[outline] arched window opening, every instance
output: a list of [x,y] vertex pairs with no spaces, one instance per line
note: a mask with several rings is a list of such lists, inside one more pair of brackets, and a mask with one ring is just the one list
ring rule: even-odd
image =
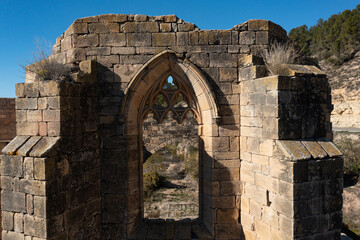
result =
[[199,161],[198,118],[199,116],[194,95],[176,76],[169,75],[155,85],[149,93],[143,108],[142,131],[144,148],[143,161],[143,185],[144,207],[144,218],[155,219],[170,219],[179,220],[187,218],[194,219],[199,217]]

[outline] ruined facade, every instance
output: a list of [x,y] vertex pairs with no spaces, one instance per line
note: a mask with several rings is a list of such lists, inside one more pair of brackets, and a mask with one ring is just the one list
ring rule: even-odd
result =
[[[295,65],[290,67],[291,76],[269,76],[259,55],[273,40],[286,41],[286,33],[280,26],[265,20],[250,20],[229,30],[200,30],[193,24],[185,22],[173,15],[153,17],[141,15],[110,14],[78,19],[58,38],[54,48],[54,58],[73,67],[73,81],[41,81],[27,74],[25,82],[16,86],[17,136],[3,150],[1,170],[2,239],[281,239],[339,239],[341,226],[342,188],[342,155],[331,142],[330,113],[332,109],[329,86],[325,75],[315,67]],[[187,90],[194,102],[192,109],[197,118],[199,142],[199,207],[199,219],[189,221],[149,220],[143,217],[142,167],[143,158],[142,125],[149,95],[170,75],[175,77]]]

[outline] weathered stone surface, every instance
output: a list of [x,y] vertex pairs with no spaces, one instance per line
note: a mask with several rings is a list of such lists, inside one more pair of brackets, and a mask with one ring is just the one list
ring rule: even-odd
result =
[[41,137],[39,136],[32,136],[23,144],[21,148],[17,150],[17,154],[21,156],[27,156],[28,154],[37,142],[40,141]]
[[2,149],[2,152],[3,154],[14,155],[19,148],[26,142],[29,137],[30,136],[16,136],[6,147]]
[[1,157],[2,161],[1,162],[1,174],[2,176],[21,177],[23,176],[23,159],[21,156],[3,155]]
[[[54,50],[54,57],[61,62],[71,64],[73,81],[39,81],[28,74],[25,84],[18,85],[16,102],[18,135],[24,135],[23,140],[14,140],[5,150],[1,168],[3,211],[9,212],[7,228],[18,233],[3,232],[4,238],[25,239],[120,239],[135,238],[139,239],[192,238],[194,233],[198,239],[274,239],[312,238],[335,235],[340,232],[341,220],[342,159],[338,150],[331,143],[317,139],[331,135],[329,90],[325,76],[315,67],[294,65],[290,67],[294,76],[269,76],[260,54],[273,40],[286,41],[286,32],[277,25],[265,20],[250,20],[229,30],[200,30],[193,24],[185,22],[174,15],[153,17],[144,15],[107,14],[76,20],[57,41]],[[192,133],[199,148],[199,185],[200,207],[199,224],[186,219],[178,222],[164,220],[148,221],[141,216],[144,207],[142,183],[143,171],[140,163],[146,159],[141,148],[151,146],[150,153],[165,147],[168,142],[163,138],[169,138],[181,145],[194,141],[183,136]],[[180,108],[174,104],[178,97],[175,92],[167,93],[162,84],[170,74],[186,101]],[[160,91],[169,105],[157,111],[153,104]],[[190,109],[198,122],[188,122],[184,117]],[[144,119],[150,109],[154,118],[150,125]],[[172,131],[162,130],[156,120],[165,124]],[[17,153],[28,157],[11,156]],[[199,128],[186,128],[192,126],[199,124]]]
[[13,212],[11,211],[18,212],[26,212],[26,208],[25,193],[16,192],[8,191],[2,191],[1,196],[1,207],[2,211],[6,211]]
[[59,141],[60,137],[42,137],[40,141],[35,145],[29,155],[33,157],[43,157],[47,156],[51,154],[53,149]]
[[332,157],[341,156],[342,154],[338,148],[330,141],[326,139],[322,139],[324,140],[319,140],[317,141],[320,145],[327,153],[330,157]]
[[301,143],[300,141],[292,140],[279,140],[278,142],[280,147],[286,155],[288,157],[292,160],[301,160],[310,159],[311,157],[311,155]]
[[46,220],[41,218],[34,217],[30,215],[25,214],[24,217],[24,232],[27,236],[28,235],[41,238],[45,238],[47,237],[47,233]]
[[301,142],[309,152],[312,156],[315,159],[320,158],[324,158],[328,156],[327,154],[316,141],[308,140],[303,140]]

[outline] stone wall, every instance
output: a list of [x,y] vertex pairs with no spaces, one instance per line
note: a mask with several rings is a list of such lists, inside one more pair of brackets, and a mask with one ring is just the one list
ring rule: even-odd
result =
[[143,121],[143,141],[145,149],[152,154],[164,147],[168,145],[176,143],[180,144],[184,148],[189,146],[198,147],[198,128],[197,121],[193,118],[186,119],[181,123],[179,123],[174,119],[170,117],[165,119],[164,122],[160,123],[150,115]]
[[242,90],[240,99],[241,109],[241,135],[240,139],[241,167],[241,175],[244,191],[241,197],[241,221],[246,239],[301,239],[305,237],[313,239],[339,239],[341,229],[342,181],[342,160],[340,151],[330,142],[324,139],[331,136],[330,114],[332,106],[329,100],[330,89],[325,75],[320,72],[309,74],[309,67],[291,66],[295,73],[292,77],[273,76],[260,78],[251,77],[261,74],[261,67],[257,66],[250,67],[248,77],[241,82]]
[[1,149],[7,145],[16,135],[15,104],[15,99],[11,98],[0,98],[0,149]]
[[[79,239],[100,238],[100,179],[98,139],[97,91],[89,74],[86,83],[76,82],[72,83],[54,80],[20,84],[16,84],[16,94],[17,136],[3,150],[1,169],[1,185],[2,191],[1,204],[3,219],[2,224],[3,228],[2,235],[3,239],[22,239],[29,237],[33,237],[37,239]],[[87,70],[92,68],[87,66]],[[87,65],[91,65],[89,61]]]
[[[259,54],[272,40],[286,41],[286,33],[280,26],[265,20],[250,20],[229,30],[200,30],[193,24],[185,22],[173,15],[153,17],[142,15],[108,14],[76,20],[54,45],[54,58],[73,67],[73,82],[59,81],[38,82],[36,78],[26,75],[26,83],[17,86],[17,122],[18,136],[4,151],[2,168],[3,178],[16,184],[1,183],[7,189],[2,197],[3,213],[7,216],[3,233],[4,238],[31,236],[49,239],[53,237],[75,239],[189,239],[193,236],[204,239],[294,239],[328,236],[335,240],[340,231],[338,223],[342,190],[340,172],[328,172],[335,167],[341,170],[342,160],[333,145],[322,138],[331,138],[330,110],[331,106],[326,77],[316,67],[291,65],[291,77],[267,76],[267,71]],[[156,220],[148,221],[143,218],[143,196],[142,185],[143,143],[142,127],[150,94],[161,89],[160,83],[172,75],[194,101],[191,111],[195,113],[198,125],[199,149],[199,219],[191,221]],[[302,186],[316,186],[325,188],[324,192],[299,197]],[[315,222],[329,219],[328,227],[309,229],[308,219]],[[32,229],[26,232],[15,226],[15,215],[17,224],[23,222]],[[40,165],[48,175],[42,177],[35,174]],[[311,207],[306,211],[301,208],[304,203]],[[286,138],[295,147],[287,148]],[[47,208],[46,215],[41,213],[45,203]],[[35,203],[34,199],[41,199],[43,204]],[[89,64],[90,60],[98,65]],[[322,201],[315,205],[320,197]]]

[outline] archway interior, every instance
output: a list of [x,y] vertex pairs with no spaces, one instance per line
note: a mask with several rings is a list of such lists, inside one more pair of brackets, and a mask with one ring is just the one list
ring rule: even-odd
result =
[[195,98],[193,92],[184,85],[179,77],[173,74],[167,74],[155,84],[148,94],[143,108],[142,127],[142,132],[144,148],[143,165],[143,180],[144,218],[156,219],[158,218],[179,220],[187,218],[193,219],[199,217],[199,148],[198,127],[199,115],[197,103]]

